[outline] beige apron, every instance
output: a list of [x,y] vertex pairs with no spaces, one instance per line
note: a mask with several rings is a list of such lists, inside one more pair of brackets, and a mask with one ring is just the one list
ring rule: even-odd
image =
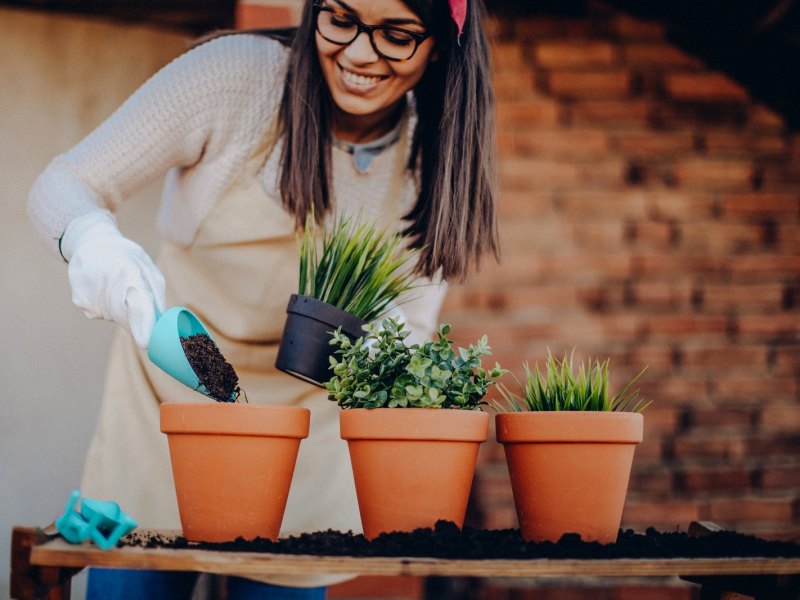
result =
[[[283,523],[282,535],[329,530],[361,532],[361,526],[346,443],[339,438],[338,405],[328,400],[324,390],[275,370],[274,365],[289,296],[296,291],[299,259],[293,218],[284,212],[278,201],[265,192],[257,176],[272,145],[266,142],[248,160],[245,169],[208,215],[190,247],[165,242],[158,263],[168,283],[167,306],[184,305],[195,311],[208,328],[226,359],[235,367],[249,403],[303,406],[311,410],[310,436],[302,441]],[[180,529],[166,438],[159,428],[159,401],[196,402],[209,399],[175,381],[151,364],[129,335],[120,330],[114,339],[99,422],[89,450],[81,490],[86,497],[115,500],[145,528]],[[399,195],[406,194],[401,147],[379,157],[392,172],[386,175]],[[267,577],[263,580],[285,585],[309,586],[326,585],[351,578],[347,575],[310,575],[306,577]],[[398,224],[403,199],[384,203],[379,220]],[[335,161],[350,161],[349,155],[335,157]],[[274,164],[277,148],[269,160]]]

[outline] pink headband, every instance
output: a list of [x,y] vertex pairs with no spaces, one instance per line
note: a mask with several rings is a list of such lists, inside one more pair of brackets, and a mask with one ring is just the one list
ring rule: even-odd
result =
[[467,8],[467,0],[448,0],[451,17],[457,26],[459,36],[461,35],[466,18]]

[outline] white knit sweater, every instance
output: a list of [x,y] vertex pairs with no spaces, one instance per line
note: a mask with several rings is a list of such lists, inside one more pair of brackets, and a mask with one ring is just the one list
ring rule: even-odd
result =
[[[58,254],[58,240],[73,219],[93,211],[107,209],[113,212],[131,193],[150,182],[166,175],[157,226],[161,236],[182,245],[190,244],[202,222],[264,138],[265,133],[278,111],[289,51],[276,40],[252,34],[236,34],[213,39],[181,55],[153,76],[99,127],[69,151],[56,157],[36,180],[29,195],[28,212],[38,236],[53,253]],[[401,181],[391,180],[393,169],[387,168],[387,160],[407,160],[411,136],[406,134],[404,147],[383,152],[365,174],[356,171],[349,153],[332,148],[333,194],[337,212],[374,220],[385,226],[400,227],[394,215],[405,214],[412,206],[418,192],[413,176]],[[435,285],[416,290],[418,300],[406,306],[406,312],[427,314],[406,314],[429,335],[445,292],[445,285]],[[268,196],[279,202],[276,181],[280,140],[275,151],[258,176]],[[402,207],[389,207],[384,204],[398,185],[402,188]],[[411,115],[404,126],[413,131],[415,119]]]

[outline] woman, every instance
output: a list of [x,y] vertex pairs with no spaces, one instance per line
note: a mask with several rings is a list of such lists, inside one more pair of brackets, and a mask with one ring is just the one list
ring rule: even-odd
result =
[[[312,409],[311,433],[301,446],[282,531],[359,530],[360,524],[346,446],[338,437],[338,407],[326,401],[324,391],[273,369],[287,300],[297,285],[296,231],[312,213],[324,225],[340,215],[372,220],[382,226],[400,229],[421,255],[416,270],[424,284],[401,309],[416,338],[428,338],[435,327],[448,279],[463,277],[485,252],[497,252],[494,210],[493,100],[480,0],[308,0],[297,31],[229,33],[201,43],[160,71],[78,146],[55,159],[33,184],[28,211],[41,239],[67,262],[73,300],[89,317],[114,320],[130,332],[114,338],[101,413],[86,463],[81,490],[86,496],[115,500],[144,527],[179,528],[165,436],[158,431],[160,401],[197,401],[196,393],[169,378],[147,361],[145,350],[156,316],[170,305],[187,305],[202,318],[228,361],[235,367],[250,402],[292,404]],[[167,173],[157,227],[164,239],[156,267],[141,247],[120,235],[111,213],[133,190]],[[194,582],[194,574],[93,569],[89,578],[89,598],[186,598]],[[321,598],[335,577],[310,574],[302,578],[269,578],[271,585],[230,577],[228,598]]]

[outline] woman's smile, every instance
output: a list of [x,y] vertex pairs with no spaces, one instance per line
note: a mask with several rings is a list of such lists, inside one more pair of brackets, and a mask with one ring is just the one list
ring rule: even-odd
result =
[[340,64],[337,64],[339,76],[344,86],[354,93],[366,93],[373,90],[383,81],[390,77],[387,75],[377,75],[361,73],[348,69]]

